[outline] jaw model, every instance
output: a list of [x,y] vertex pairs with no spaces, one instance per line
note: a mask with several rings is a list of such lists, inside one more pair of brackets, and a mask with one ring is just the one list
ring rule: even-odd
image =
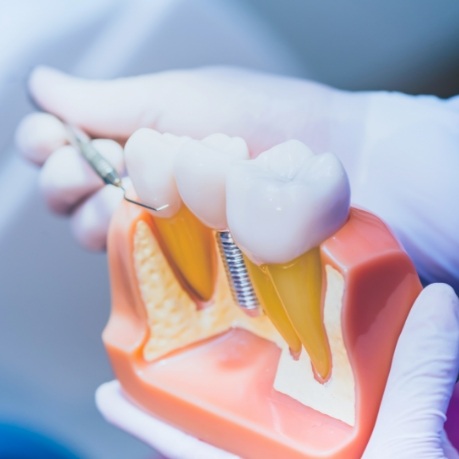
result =
[[[126,146],[127,167],[139,197],[150,206],[169,204],[166,212],[155,215],[123,203],[113,221],[109,237],[109,252],[113,309],[103,337],[116,374],[128,395],[152,414],[210,443],[246,458],[360,458],[373,428],[397,340],[411,306],[421,287],[413,266],[385,225],[376,217],[364,211],[349,208],[349,185],[343,168],[333,154],[314,155],[298,141],[285,142],[250,161],[244,141],[217,134],[199,142],[143,130],[135,133]],[[230,230],[243,254],[264,315],[249,318],[233,302],[222,266],[217,257],[213,232]]]

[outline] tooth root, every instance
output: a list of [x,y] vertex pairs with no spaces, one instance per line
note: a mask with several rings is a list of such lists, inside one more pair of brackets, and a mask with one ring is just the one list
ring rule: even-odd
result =
[[279,296],[286,312],[297,334],[309,356],[317,378],[322,382],[327,380],[331,371],[331,359],[329,345],[322,318],[321,303],[322,279],[322,269],[319,248],[314,248],[288,263],[280,264],[268,264],[261,266],[268,273]]
[[301,352],[301,342],[286,313],[280,299],[268,274],[264,273],[262,268],[253,263],[246,257],[244,257],[247,269],[255,291],[263,310],[272,322],[289,347],[292,355],[297,359]]
[[207,302],[212,298],[216,283],[217,269],[215,244],[212,230],[202,224],[189,210],[186,206],[182,205],[176,214],[168,218],[154,218],[157,237],[165,255],[182,284],[187,290],[191,297],[201,302]]

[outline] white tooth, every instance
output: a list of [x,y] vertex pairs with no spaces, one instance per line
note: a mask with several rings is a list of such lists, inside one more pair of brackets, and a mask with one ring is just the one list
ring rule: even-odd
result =
[[170,134],[162,134],[151,129],[143,128],[135,132],[129,139],[125,146],[125,158],[127,170],[140,201],[149,206],[156,208],[168,204],[167,208],[154,213],[155,216],[167,218],[176,214],[182,203],[175,182],[173,171],[175,159],[179,148],[188,138],[175,136]]
[[347,176],[339,160],[330,153],[315,155],[302,143],[292,139],[263,153],[253,160],[239,162],[232,165],[227,178],[227,215],[229,228],[239,246],[256,263],[286,263],[317,246],[336,231],[348,219],[350,192]]
[[219,152],[226,153],[231,157],[235,159],[248,159],[249,155],[248,148],[246,142],[242,138],[238,137],[231,137],[221,133],[218,133],[207,136],[201,142],[207,146],[214,149],[218,150]]
[[227,230],[226,211],[226,196],[225,185],[227,172],[231,164],[237,160],[248,159],[249,155],[246,143],[240,138],[231,138],[222,134],[214,134],[200,141],[189,140],[181,145],[175,164],[175,174],[177,186],[182,199],[189,209],[208,227],[218,230]]

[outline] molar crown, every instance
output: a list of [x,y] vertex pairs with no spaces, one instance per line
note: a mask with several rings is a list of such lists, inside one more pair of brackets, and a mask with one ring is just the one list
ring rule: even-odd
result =
[[337,157],[329,153],[314,155],[302,142],[290,140],[262,153],[255,160],[238,162],[232,165],[227,178],[227,214],[228,224],[235,240],[247,256],[257,263],[285,263],[316,247],[340,228],[346,220],[349,212],[350,192],[348,179],[343,167]]

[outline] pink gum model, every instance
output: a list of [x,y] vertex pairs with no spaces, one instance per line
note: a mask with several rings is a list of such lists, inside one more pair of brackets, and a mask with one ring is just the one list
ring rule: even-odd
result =
[[235,329],[177,351],[157,361],[146,362],[143,357],[143,346],[150,335],[145,308],[140,295],[133,259],[133,236],[137,222],[142,219],[153,229],[154,222],[148,214],[124,203],[114,217],[109,237],[109,257],[112,292],[112,313],[103,337],[114,371],[124,390],[134,402],[155,416],[202,440],[246,458],[283,458],[295,459],[316,458],[360,458],[373,428],[389,371],[395,346],[410,308],[422,288],[412,263],[386,226],[375,215],[352,208],[348,222],[334,235],[321,245],[322,263],[334,267],[344,278],[345,286],[341,319],[344,341],[354,375],[356,392],[355,423],[352,427],[338,420],[320,413],[273,389],[273,383],[281,350],[273,343],[242,329]]

